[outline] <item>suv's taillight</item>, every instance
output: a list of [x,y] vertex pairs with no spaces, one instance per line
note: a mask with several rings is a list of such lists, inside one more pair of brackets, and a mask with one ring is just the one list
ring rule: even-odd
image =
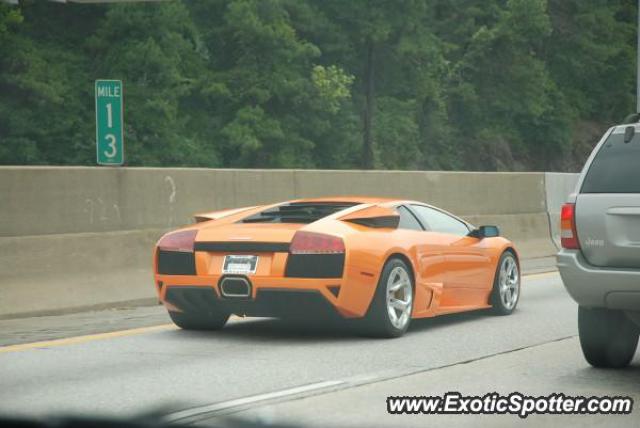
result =
[[561,224],[560,228],[561,246],[566,249],[580,249],[580,244],[577,235],[575,217],[575,204],[571,203],[567,203],[562,206],[561,215]]
[[290,254],[337,254],[345,252],[345,247],[342,239],[334,236],[310,232],[297,232],[294,237],[290,245]]
[[194,248],[194,243],[197,232],[197,230],[186,230],[167,234],[161,238],[157,245],[160,250],[165,251],[193,252]]

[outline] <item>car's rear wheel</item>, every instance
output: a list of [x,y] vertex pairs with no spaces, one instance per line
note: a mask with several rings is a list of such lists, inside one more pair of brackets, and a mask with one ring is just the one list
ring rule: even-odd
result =
[[507,250],[502,255],[498,263],[491,295],[490,300],[494,313],[501,315],[510,315],[515,309],[519,300],[521,281],[518,260],[513,252]]
[[578,321],[580,344],[586,360],[594,367],[609,368],[619,368],[627,366],[633,358],[637,347],[639,336],[638,329],[634,323],[630,321],[622,311],[611,310],[602,308],[595,308],[591,309],[580,306],[578,312]]
[[215,314],[207,313],[199,313],[177,312],[169,311],[169,316],[176,325],[182,329],[189,330],[218,330],[224,327],[230,315],[227,313],[219,313]]
[[378,283],[376,291],[365,320],[365,333],[372,336],[390,338],[402,336],[407,330],[410,324],[413,305],[414,281],[410,270],[404,261],[395,258],[388,261],[385,265]]

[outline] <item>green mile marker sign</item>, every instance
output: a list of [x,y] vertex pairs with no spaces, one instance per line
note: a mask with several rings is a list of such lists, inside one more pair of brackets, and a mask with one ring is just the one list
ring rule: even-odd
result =
[[124,161],[123,126],[123,90],[122,81],[118,80],[95,80],[96,131],[97,163],[100,165],[122,165]]

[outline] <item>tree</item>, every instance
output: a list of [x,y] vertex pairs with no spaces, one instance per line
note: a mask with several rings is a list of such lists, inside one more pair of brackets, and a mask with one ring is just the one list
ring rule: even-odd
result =
[[25,0],[18,6],[0,5],[0,164],[95,164],[94,79],[113,78],[124,81],[126,158],[129,165],[283,168],[350,168],[516,170],[577,170],[602,131],[634,109],[636,4],[623,0],[356,0],[207,0],[99,5],[62,4]]
[[124,4],[110,7],[91,38],[86,43],[87,54],[92,60],[90,66],[94,75],[123,80],[125,101],[125,140],[131,142],[126,146],[131,165],[169,164],[173,165],[216,166],[220,164],[216,147],[209,143],[199,128],[202,124],[202,118],[197,110],[201,100],[203,90],[215,85],[216,79],[207,70],[208,53],[185,5],[179,2],[169,2],[160,4]]

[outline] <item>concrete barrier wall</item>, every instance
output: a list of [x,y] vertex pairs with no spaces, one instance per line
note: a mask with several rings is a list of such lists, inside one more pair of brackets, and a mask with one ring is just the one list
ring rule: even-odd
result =
[[20,314],[55,313],[73,308],[106,307],[116,302],[141,302],[147,304],[154,303],[153,284],[150,268],[152,261],[152,247],[163,231],[155,229],[149,230],[28,236],[0,238],[0,318]]
[[[0,317],[29,312],[49,312],[79,307],[110,305],[116,302],[145,299],[149,302],[154,296],[150,270],[153,244],[164,231],[191,222],[193,213],[307,197],[334,195],[370,195],[406,198],[428,202],[464,217],[474,224],[498,224],[506,236],[514,240],[526,257],[537,257],[551,254],[556,250],[549,238],[549,213],[571,177],[549,177],[542,173],[405,172],[399,171],[235,170],[142,168],[37,167],[0,167]],[[550,189],[554,198],[547,197]]]
[[290,198],[294,190],[293,171],[229,170],[132,168],[0,167],[0,193],[3,199],[0,209],[0,236],[16,236],[146,229],[151,228],[166,228],[190,222],[192,214],[197,211],[254,204]]
[[0,193],[2,200],[0,211],[0,236],[13,236],[129,230],[172,227],[190,222],[193,212],[267,203],[294,198],[341,194],[397,197],[426,201],[461,215],[545,213],[544,173],[490,173],[444,172],[273,170],[222,170],[200,169],[125,168],[0,167]]

